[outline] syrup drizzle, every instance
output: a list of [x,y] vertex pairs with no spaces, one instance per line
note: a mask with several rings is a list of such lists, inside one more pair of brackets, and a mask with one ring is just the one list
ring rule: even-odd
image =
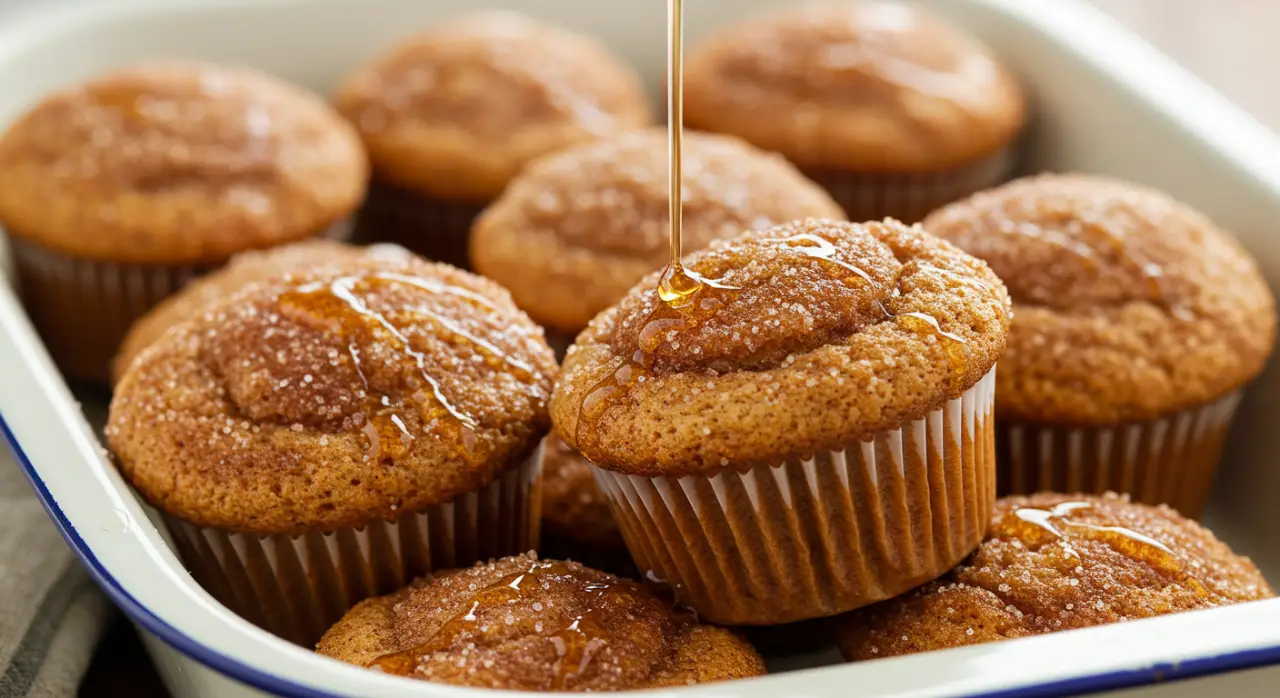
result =
[[505,576],[474,595],[466,613],[449,619],[426,642],[411,648],[377,657],[368,666],[396,675],[409,676],[434,654],[484,639],[489,627],[480,624],[481,616],[496,612],[518,601],[533,601],[553,583],[569,582],[577,586],[576,592],[590,596],[584,611],[575,615],[563,628],[543,634],[541,621],[534,628],[551,644],[556,656],[551,690],[565,690],[571,679],[581,678],[599,651],[608,645],[606,623],[611,603],[635,598],[639,588],[632,583],[619,580],[582,579],[565,563],[553,561],[537,561],[525,571]]
[[1048,533],[1060,541],[1069,554],[1079,559],[1080,555],[1067,541],[1072,538],[1104,542],[1119,552],[1144,561],[1169,573],[1181,577],[1189,576],[1185,567],[1168,546],[1151,537],[1126,527],[1097,525],[1070,519],[1073,512],[1091,508],[1092,504],[1087,501],[1062,502],[1051,509],[1027,507],[1017,509],[1012,512],[1014,518]]
[[681,263],[682,251],[682,182],[683,96],[683,0],[668,0],[668,90],[669,240],[670,261],[659,282],[658,293],[662,301],[669,304],[679,304],[698,292],[707,280],[686,270]]

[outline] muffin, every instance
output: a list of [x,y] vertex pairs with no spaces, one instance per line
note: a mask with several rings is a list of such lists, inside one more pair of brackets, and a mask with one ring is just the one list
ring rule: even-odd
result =
[[199,63],[155,63],[117,71],[53,94],[17,120],[0,139],[0,223],[8,235],[26,308],[55,361],[68,377],[106,383],[111,359],[130,324],[156,303],[236,253],[324,235],[345,235],[344,223],[363,197],[368,176],[366,159],[355,131],[317,97],[258,72]]
[[993,369],[1009,320],[1005,288],[984,264],[917,229],[893,221],[863,224],[810,220],[753,232],[685,257],[685,266],[702,281],[685,302],[668,305],[657,298],[658,274],[650,275],[616,305],[593,320],[568,353],[550,406],[556,433],[593,463],[632,556],[646,576],[670,582],[679,598],[712,622],[738,625],[775,624],[840,613],[902,592],[941,574],[971,551],[985,532],[994,495]]
[[198,315],[205,306],[233,294],[250,284],[269,280],[295,270],[302,270],[366,256],[390,259],[407,259],[411,254],[395,245],[376,245],[369,247],[357,247],[326,239],[317,239],[284,245],[269,250],[240,253],[231,258],[225,267],[194,281],[179,292],[161,302],[134,323],[122,342],[112,366],[113,383],[118,382],[134,359],[147,347],[172,327]]
[[987,261],[1008,286],[1017,312],[1000,365],[997,408],[1000,493],[1026,493],[1044,490],[1099,493],[1111,490],[1130,494],[1136,502],[1169,504],[1188,517],[1201,515],[1241,389],[1263,369],[1275,342],[1276,316],[1273,297],[1254,262],[1232,237],[1197,212],[1162,193],[1113,179],[1079,175],[1044,175],[1023,179],[942,209],[925,220],[926,229]]
[[613,518],[607,499],[597,484],[590,464],[561,439],[553,434],[548,436],[544,445],[541,540],[539,550],[544,556],[555,559],[571,559],[626,577],[637,576],[619,529]]
[[1024,99],[1014,79],[978,40],[911,5],[869,0],[816,0],[771,11],[721,28],[693,48],[686,61],[684,116],[688,127],[736,135],[761,148],[780,152],[830,192],[852,220],[877,220],[887,215],[912,224],[940,205],[999,182],[1012,170],[1015,142],[1026,120]]
[[1154,507],[1130,502],[1126,496],[1043,494],[1009,497],[997,502],[990,533],[971,557],[943,577],[908,594],[843,617],[840,644],[845,658],[854,661],[964,646],[1215,607],[1273,597],[1273,592],[1250,559],[1236,555],[1209,531],[1165,506]]
[[105,435],[123,476],[160,514],[184,563],[203,586],[238,614],[286,638],[309,646],[353,604],[372,595],[394,591],[425,572],[531,549],[538,537],[540,444],[549,427],[547,405],[557,365],[539,330],[496,284],[447,266],[408,259],[352,258],[251,286],[200,311],[198,316],[167,331],[133,361],[115,390]]
[[[471,242],[471,258],[476,270],[508,288],[519,306],[540,324],[557,334],[566,348],[591,319],[624,296],[645,275],[664,266],[669,260],[668,132],[657,128],[626,133],[614,138],[573,147],[533,162],[477,220]],[[843,211],[821,190],[780,157],[759,150],[733,137],[687,132],[683,149],[683,251],[701,250],[714,240],[737,236],[742,232],[805,218],[843,219]]]
[[327,632],[318,645],[318,653],[356,665],[421,680],[483,688],[536,691],[612,691],[670,687],[763,675],[766,667],[752,646],[727,630],[699,624],[693,615],[672,610],[671,604],[648,587],[570,562],[542,561],[531,553],[438,574],[390,595],[363,601]]
[[532,158],[581,142],[651,123],[651,109],[637,76],[598,41],[512,12],[484,11],[436,25],[400,45],[347,78],[335,93],[334,104],[359,129],[373,161],[374,179],[369,197],[359,217],[357,235],[364,240],[390,240],[431,258],[464,267],[467,262],[467,236],[474,218]]

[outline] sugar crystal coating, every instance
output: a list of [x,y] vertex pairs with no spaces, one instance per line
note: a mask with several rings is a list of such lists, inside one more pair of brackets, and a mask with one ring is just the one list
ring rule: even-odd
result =
[[369,170],[356,132],[316,96],[269,76],[251,70],[196,63],[152,63],[108,73],[83,84],[55,92],[23,116],[0,139],[0,215],[9,233],[70,255],[117,262],[174,264],[220,261],[237,252],[311,237],[352,212],[363,196]]
[[1272,590],[1249,559],[1237,555],[1205,529],[1164,506],[1154,507],[1129,502],[1127,497],[1041,494],[1028,497],[1009,497],[998,501],[988,536],[975,553],[941,578],[905,595],[849,614],[842,621],[841,649],[848,660],[861,660],[969,645],[1219,606],[1273,597]]
[[538,560],[532,553],[437,574],[397,593],[362,602],[329,631],[319,643],[318,652],[351,663],[422,680],[495,689],[578,691],[609,691],[678,686],[764,674],[763,660],[747,643],[728,631],[698,624],[690,613],[673,610],[670,603],[646,586],[571,563]]

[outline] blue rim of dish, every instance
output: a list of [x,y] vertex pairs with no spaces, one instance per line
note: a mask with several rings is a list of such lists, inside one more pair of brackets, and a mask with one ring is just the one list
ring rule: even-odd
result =
[[[83,540],[54,499],[15,437],[4,417],[0,413],[0,432],[47,512],[74,553],[81,561],[96,583],[129,618],[179,652],[214,671],[253,688],[287,698],[345,698],[339,694],[325,692],[271,674],[210,649],[173,626],[150,610],[120,585]],[[1046,698],[1094,693],[1186,679],[1265,666],[1280,663],[1280,646],[1271,646],[1138,669],[1126,670],[1060,680],[1042,684],[969,695],[971,698]]]

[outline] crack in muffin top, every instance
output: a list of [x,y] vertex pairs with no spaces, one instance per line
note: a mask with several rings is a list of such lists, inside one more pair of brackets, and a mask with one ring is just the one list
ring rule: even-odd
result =
[[1152,508],[1113,494],[1095,496],[1045,493],[1026,497],[1010,497],[997,501],[989,534],[972,556],[939,579],[907,594],[851,613],[841,621],[841,650],[848,660],[865,660],[984,643],[1269,598],[1274,594],[1251,560],[1236,554],[1207,530],[1164,505]]
[[891,221],[863,224],[808,220],[745,234],[686,257],[685,267],[704,279],[704,287],[682,307],[670,307],[657,297],[657,272],[638,284],[620,303],[595,319],[567,354],[551,407],[557,434],[598,466],[643,475],[672,475],[713,472],[724,467],[748,467],[843,448],[854,441],[919,418],[970,388],[990,370],[1002,349],[1009,320],[1008,298],[1002,283],[984,264],[918,228]]
[[347,77],[334,95],[334,104],[360,130],[372,155],[376,172],[391,182],[432,195],[482,199],[496,195],[530,158],[576,143],[651,123],[651,108],[637,76],[598,40],[509,11],[482,11],[436,25]]
[[1260,372],[1271,353],[1276,331],[1274,300],[1252,257],[1228,234],[1198,212],[1155,190],[1114,179],[1082,175],[1042,175],[1021,179],[940,209],[925,220],[926,229],[985,260],[1006,283],[1018,311],[998,375],[997,412],[1001,419],[1067,425],[1106,425],[1154,418],[1211,402],[1240,388]]
[[547,402],[557,366],[541,332],[495,283],[447,266],[415,260],[351,259],[248,287],[169,332],[140,355],[117,386],[106,434],[124,475],[156,506],[197,524],[264,534],[335,528],[440,503],[482,486],[529,455],[548,428]]
[[727,630],[699,625],[691,612],[680,611],[649,587],[569,562],[542,561],[532,553],[436,574],[392,595],[371,599],[355,607],[319,641],[318,652],[347,662],[421,680],[487,688],[544,691],[612,691],[677,686],[765,674],[763,661],[751,646]]
[[817,0],[779,9],[723,27],[695,47],[686,61],[686,123],[692,127],[735,134],[761,147],[780,152],[803,168],[869,171],[893,170],[932,171],[959,166],[997,151],[1016,137],[1026,118],[1020,88],[987,48],[969,35],[910,5],[868,0]]
[[[623,296],[636,282],[666,262],[669,225],[667,132],[660,129],[646,129],[570,148],[534,161],[477,220],[471,239],[472,258],[477,270],[503,284],[534,319],[566,332],[579,332],[594,316]],[[683,234],[685,251],[701,250],[714,240],[789,221],[810,218],[843,219],[843,211],[821,188],[808,180],[780,156],[762,151],[732,137],[692,132],[684,136]]]
[[362,199],[369,171],[356,132],[315,95],[256,71],[208,64],[175,62],[147,64],[106,74],[84,84],[55,92],[17,121],[0,140],[0,216],[12,234],[73,256],[133,263],[213,262],[241,251],[310,237],[348,215]]

